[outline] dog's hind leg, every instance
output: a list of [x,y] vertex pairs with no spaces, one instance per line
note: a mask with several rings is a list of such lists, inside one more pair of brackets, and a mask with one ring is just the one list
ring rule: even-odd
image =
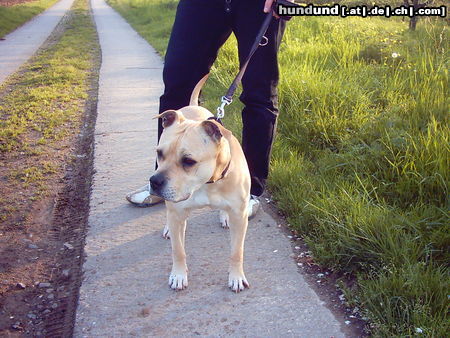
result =
[[188,286],[187,269],[185,247],[185,237],[186,221],[188,213],[184,211],[179,212],[176,210],[168,206],[167,211],[167,222],[170,234],[170,238],[172,247],[172,254],[173,264],[171,273],[169,277],[169,286],[175,290],[182,290]]
[[229,273],[229,282],[228,284],[232,291],[239,292],[245,289],[245,287],[249,287],[249,284],[244,274],[243,267],[243,259],[244,243],[248,222],[246,208],[243,210],[230,211],[229,216],[230,222],[229,222],[231,241],[231,251]]

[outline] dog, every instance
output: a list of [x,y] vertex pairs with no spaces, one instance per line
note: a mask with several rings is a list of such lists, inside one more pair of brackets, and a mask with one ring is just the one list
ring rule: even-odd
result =
[[188,286],[187,267],[185,249],[185,237],[186,221],[191,210],[207,206],[220,210],[220,222],[223,227],[230,229],[231,245],[228,286],[235,292],[239,292],[250,286],[243,272],[243,259],[244,241],[248,224],[248,206],[250,195],[250,174],[244,154],[239,142],[230,131],[214,120],[207,120],[214,116],[206,109],[198,105],[198,98],[200,91],[208,76],[208,73],[198,82],[192,93],[189,106],[176,110],[168,110],[155,117],[162,119],[163,132],[157,147],[157,156],[158,170],[150,177],[150,194],[164,198],[167,211],[167,224],[162,235],[171,239],[173,264],[169,279],[169,287],[175,290],[182,290]]

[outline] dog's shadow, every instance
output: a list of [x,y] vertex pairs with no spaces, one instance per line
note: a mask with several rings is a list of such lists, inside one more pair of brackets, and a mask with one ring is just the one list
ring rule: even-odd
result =
[[[161,284],[161,282],[167,283],[167,279],[172,264],[170,240],[163,238],[162,234],[166,221],[166,211],[164,203],[146,208],[140,208],[125,204],[109,210],[94,210],[89,219],[91,225],[86,245],[86,251],[88,259],[85,265],[86,278],[95,279],[101,284],[105,283],[116,275],[139,270],[150,279],[159,278],[152,283]],[[220,226],[219,211],[205,208],[193,212],[188,220],[186,234],[186,249],[191,278],[199,278],[203,284],[212,278],[199,277],[204,274],[215,276],[219,274],[214,268],[221,270],[220,275],[222,280],[220,284],[224,284],[228,266],[227,265],[230,247],[229,240],[229,231]],[[99,264],[102,269],[95,269]],[[95,270],[95,274],[89,272]],[[219,264],[221,268],[217,268]]]

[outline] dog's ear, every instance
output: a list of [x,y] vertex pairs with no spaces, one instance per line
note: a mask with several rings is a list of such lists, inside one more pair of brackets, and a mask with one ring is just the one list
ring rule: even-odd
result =
[[212,141],[218,142],[220,141],[223,135],[219,127],[215,122],[209,121],[208,120],[202,122],[202,126],[208,136],[209,136],[214,140]]
[[181,113],[174,110],[168,110],[154,117],[155,118],[161,118],[162,120],[162,124],[163,128],[166,128],[172,125],[176,122],[180,123],[184,121],[185,119],[183,115]]

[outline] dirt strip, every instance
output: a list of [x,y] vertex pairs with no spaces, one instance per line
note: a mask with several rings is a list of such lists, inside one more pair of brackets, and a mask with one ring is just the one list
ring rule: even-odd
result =
[[[15,186],[16,190],[6,181],[6,189],[2,189],[2,198],[7,198],[13,208],[18,203],[18,208],[13,217],[4,219],[0,228],[0,337],[68,337],[72,335],[81,276],[81,268],[88,213],[90,188],[93,168],[93,135],[97,109],[98,72],[100,61],[98,51],[92,51],[94,62],[88,81],[89,93],[73,123],[63,138],[47,147],[41,157],[51,157],[57,165],[58,170],[42,179],[48,188],[44,196],[35,201],[30,196],[36,188],[33,184],[30,189],[20,190]],[[39,53],[53,47],[70,26],[73,11],[69,11],[42,47]],[[41,158],[22,154],[7,153],[0,155],[3,164],[0,172],[2,187],[5,187],[3,174],[10,163],[5,161],[37,161]],[[14,81],[4,89],[6,93],[14,90]],[[17,196],[21,197],[23,201],[18,201]],[[24,69],[21,74],[30,70]]]

